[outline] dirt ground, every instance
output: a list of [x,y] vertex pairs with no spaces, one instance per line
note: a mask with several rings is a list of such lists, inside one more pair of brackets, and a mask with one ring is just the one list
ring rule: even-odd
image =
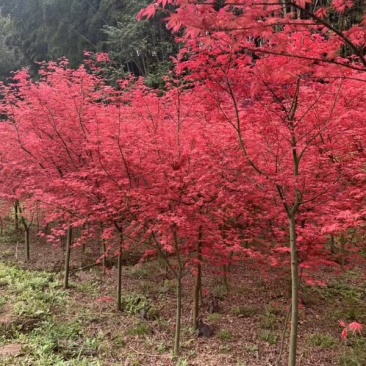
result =
[[[73,248],[72,257],[71,289],[67,291],[74,307],[68,311],[68,320],[83,318],[81,314],[90,314],[84,325],[85,331],[91,338],[101,334],[110,346],[107,352],[105,347],[92,357],[104,365],[120,365],[143,366],[155,365],[254,366],[287,365],[289,326],[285,321],[290,302],[288,278],[274,271],[269,280],[264,280],[255,263],[246,262],[233,266],[230,270],[227,290],[217,269],[208,266],[204,266],[203,289],[203,303],[199,311],[204,320],[214,330],[211,338],[197,337],[191,329],[194,277],[187,271],[184,281],[182,323],[181,358],[172,359],[172,352],[176,306],[174,278],[155,261],[138,263],[139,255],[129,255],[124,258],[123,281],[123,292],[125,299],[140,298],[154,308],[155,315],[142,320],[141,314],[133,309],[122,312],[116,310],[115,300],[117,270],[115,266],[105,270],[100,266],[92,266],[100,254],[100,250],[96,244],[84,249]],[[342,365],[340,358],[352,351],[353,343],[341,341],[340,336],[342,329],[338,323],[340,319],[351,320],[350,307],[357,307],[352,311],[358,314],[366,314],[366,304],[361,301],[349,302],[347,296],[349,289],[353,290],[360,299],[365,288],[364,272],[358,271],[337,276],[325,269],[318,275],[328,283],[326,288],[302,287],[298,345],[298,366]],[[24,262],[23,246],[20,242],[10,243],[3,240],[0,246],[0,258],[2,262],[29,270],[38,270],[56,273],[61,280],[63,269],[63,250],[34,239],[31,248],[31,262]],[[217,313],[209,314],[208,309],[209,293],[218,299],[219,309]],[[19,343],[14,342],[0,348],[0,357],[13,348],[18,355],[22,352]],[[56,317],[61,319],[65,316],[59,308]],[[360,363],[349,363],[349,365],[366,365],[360,358]],[[282,357],[278,359],[282,343],[283,347]],[[2,320],[7,316],[3,308]]]

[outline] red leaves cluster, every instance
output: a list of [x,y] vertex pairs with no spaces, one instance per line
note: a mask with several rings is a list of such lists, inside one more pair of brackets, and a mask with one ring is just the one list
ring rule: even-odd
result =
[[[218,265],[226,264],[234,254],[253,257],[260,262],[282,267],[289,261],[287,221],[290,211],[296,206],[297,241],[302,269],[309,272],[328,263],[327,239],[329,234],[337,234],[357,225],[364,219],[363,175],[365,160],[363,148],[366,132],[363,121],[365,100],[365,77],[361,60],[339,58],[337,53],[344,42],[337,34],[330,34],[324,25],[313,20],[294,19],[293,14],[282,14],[283,8],[274,3],[240,1],[217,8],[214,2],[175,1],[161,0],[142,11],[140,17],[152,17],[159,7],[171,12],[168,25],[176,32],[185,26],[185,47],[176,59],[176,73],[180,80],[171,80],[163,94],[146,88],[141,81],[125,80],[115,90],[83,67],[71,71],[66,62],[45,64],[39,82],[31,82],[26,71],[19,72],[10,86],[5,88],[3,111],[9,120],[0,126],[3,147],[1,152],[3,199],[14,198],[36,203],[45,209],[47,222],[62,222],[54,231],[55,235],[62,233],[68,225],[90,228],[95,235],[102,229],[104,241],[113,242],[122,231],[127,239],[124,249],[142,243],[148,247],[147,257],[161,249],[170,254],[182,254],[188,261],[201,243],[203,257]],[[348,32],[350,43],[362,46],[363,29],[353,27]],[[98,55],[97,62],[108,62],[107,55]],[[327,16],[325,9],[316,16]],[[98,71],[88,62],[89,69]],[[295,6],[305,5],[296,1]]]

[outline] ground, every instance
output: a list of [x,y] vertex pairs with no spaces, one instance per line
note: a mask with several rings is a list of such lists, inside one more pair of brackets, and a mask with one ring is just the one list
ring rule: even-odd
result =
[[[289,281],[275,271],[266,280],[253,262],[243,262],[231,267],[227,287],[217,269],[208,266],[204,267],[203,302],[200,311],[204,321],[212,327],[214,334],[209,338],[197,338],[191,327],[193,276],[188,273],[184,278],[181,354],[179,358],[172,358],[173,337],[175,326],[175,280],[156,260],[139,264],[137,255],[126,255],[123,273],[123,312],[116,311],[115,298],[117,270],[114,265],[107,270],[93,265],[99,254],[95,243],[89,247],[73,249],[72,258],[71,289],[62,290],[63,253],[61,248],[57,248],[33,238],[30,262],[24,262],[21,238],[9,234],[1,239],[0,250],[0,365],[56,366],[60,365],[81,366],[112,365],[141,366],[156,365],[255,366],[286,365],[289,326],[285,324],[289,302]],[[298,365],[330,365],[357,366],[366,365],[366,338],[362,335],[351,335],[345,342],[340,339],[341,327],[338,320],[366,322],[366,312],[364,271],[359,269],[336,275],[325,268],[319,274],[328,284],[322,288],[302,286],[299,328]],[[219,312],[210,314],[208,310],[209,293],[219,299]],[[283,343],[282,356],[279,361],[280,348]],[[148,309],[146,318],[142,311]]]

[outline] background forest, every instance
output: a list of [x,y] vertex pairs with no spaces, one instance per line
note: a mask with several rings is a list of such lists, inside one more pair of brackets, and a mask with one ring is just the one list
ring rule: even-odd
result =
[[148,22],[136,22],[136,15],[149,2],[145,0],[128,1],[122,0],[33,0],[29,1],[17,0],[2,0],[0,4],[1,15],[0,22],[0,51],[2,56],[0,62],[0,77],[4,80],[10,72],[25,66],[31,66],[34,73],[38,68],[36,62],[52,60],[65,57],[69,60],[72,67],[78,67],[83,61],[83,55],[85,51],[96,52],[108,52],[112,61],[111,66],[115,78],[121,77],[130,72],[147,78],[147,82],[158,87],[162,75],[166,73],[170,65],[170,56],[176,53],[178,48],[162,20],[162,16],[155,18]]

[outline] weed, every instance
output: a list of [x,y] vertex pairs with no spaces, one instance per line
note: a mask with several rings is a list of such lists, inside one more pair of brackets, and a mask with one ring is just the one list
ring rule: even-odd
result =
[[144,296],[139,294],[133,293],[123,296],[121,300],[122,304],[123,310],[129,314],[133,315],[137,315],[138,314],[149,307],[149,303],[148,299]]
[[215,313],[211,314],[210,313],[207,317],[207,321],[213,323],[214,323],[220,320],[221,316],[221,314]]
[[162,354],[167,352],[169,350],[169,346],[165,343],[160,343],[156,345],[156,349],[158,353]]
[[269,344],[270,345],[274,345],[276,344],[278,340],[278,336],[269,330],[267,329],[263,331],[262,331],[260,335],[259,334],[259,339],[260,339],[265,342]]
[[356,351],[353,350],[348,352],[341,356],[339,362],[340,366],[364,366],[366,363],[366,352]]
[[130,294],[122,297],[122,307],[124,311],[131,315],[139,315],[145,319],[159,319],[159,313],[158,309],[151,305],[150,300],[143,295],[134,293]]
[[176,284],[174,280],[165,280],[163,285],[159,290],[160,293],[163,294],[175,294],[176,290]]
[[220,353],[229,354],[231,351],[231,347],[228,345],[220,345],[219,348]]
[[262,322],[262,326],[266,329],[270,329],[272,330],[277,328],[277,318],[278,318],[276,314],[270,311],[266,310],[265,314],[263,315]]
[[180,359],[182,360],[178,360],[178,363],[177,361],[176,366],[187,366],[189,365],[187,360],[185,359]]
[[254,353],[258,352],[259,348],[258,349],[258,345],[254,344],[250,345],[249,345],[245,347],[246,351],[250,353]]
[[362,366],[366,365],[366,339],[363,337],[353,337],[350,349],[341,356],[339,361],[340,365],[341,366]]
[[253,307],[236,306],[238,307],[234,307],[231,311],[232,314],[240,318],[252,317],[253,316],[257,314],[257,309]]
[[136,265],[131,268],[129,273],[131,277],[131,278],[139,280],[143,279],[147,279],[149,275],[149,272],[146,267],[140,265]]
[[76,286],[78,290],[84,293],[93,297],[97,297],[100,296],[100,291],[99,287],[96,282],[86,282],[88,283],[83,283],[79,284]]
[[113,342],[116,347],[124,347],[126,344],[124,340],[121,336],[117,336],[113,338]]
[[336,345],[336,340],[332,336],[325,334],[313,334],[309,336],[308,341],[308,342],[310,346],[314,346],[323,349],[327,349],[331,348]]
[[226,330],[221,330],[218,334],[219,339],[222,341],[228,341],[232,340],[233,336],[231,332]]
[[140,336],[147,335],[151,334],[151,329],[147,323],[145,322],[140,322],[135,326],[127,331],[127,334],[132,335]]
[[228,293],[227,285],[226,287],[225,284],[218,284],[211,291],[213,296],[219,299],[223,299],[223,298],[227,297]]

